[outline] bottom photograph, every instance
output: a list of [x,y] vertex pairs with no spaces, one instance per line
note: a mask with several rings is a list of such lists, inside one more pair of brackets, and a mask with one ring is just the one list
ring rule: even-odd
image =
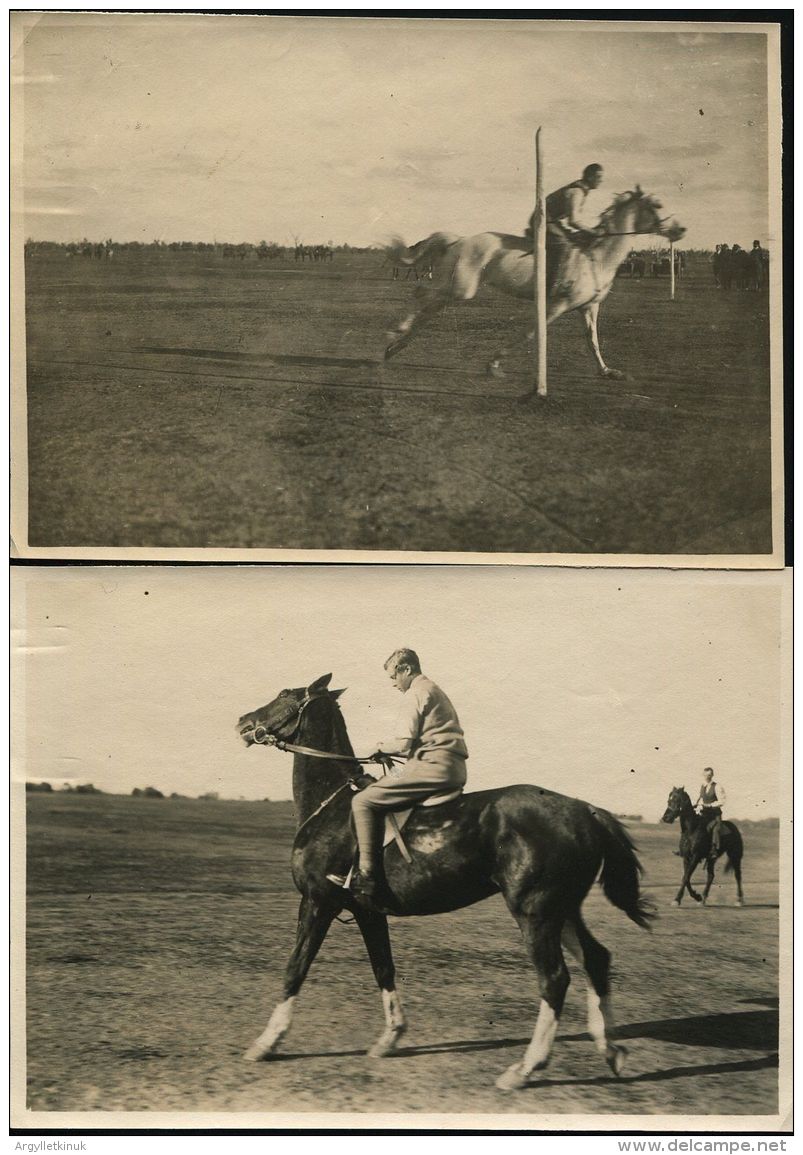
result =
[[12,796],[12,1127],[59,1129],[295,1129],[608,1131],[791,1131],[791,575],[496,566],[30,567],[13,571],[14,665]]

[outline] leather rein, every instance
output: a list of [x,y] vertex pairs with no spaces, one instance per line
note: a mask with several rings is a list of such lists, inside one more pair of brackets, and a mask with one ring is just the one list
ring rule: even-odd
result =
[[[380,764],[385,767],[385,773],[395,765],[404,763],[405,759],[388,754],[381,757],[374,756],[359,758],[353,755],[342,755],[284,741],[268,731],[265,726],[255,726],[253,733],[254,744],[259,744],[285,751],[326,760],[351,762],[359,765]],[[299,826],[299,830],[315,817],[346,788],[350,788],[356,793],[359,788],[356,782],[356,776],[350,775],[343,784],[321,803],[315,811]],[[291,736],[298,732],[304,711],[311,702],[325,695],[311,695],[307,694],[299,706],[294,727]]]

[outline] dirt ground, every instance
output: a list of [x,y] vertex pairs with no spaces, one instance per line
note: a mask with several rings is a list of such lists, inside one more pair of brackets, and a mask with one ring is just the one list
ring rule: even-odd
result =
[[764,294],[716,291],[706,259],[693,262],[672,303],[666,279],[619,280],[601,310],[601,340],[608,363],[627,372],[627,381],[601,381],[595,374],[577,317],[562,318],[550,328],[548,400],[522,405],[520,395],[531,387],[531,359],[522,346],[509,360],[506,380],[490,380],[483,369],[500,344],[524,326],[528,307],[484,289],[473,302],[452,307],[383,369],[384,332],[409,309],[414,284],[394,281],[380,253],[339,255],[331,265],[228,261],[210,256],[167,252],[149,257],[122,253],[111,262],[32,256],[26,268],[30,506],[29,541],[36,546],[234,547],[509,552],[767,553],[771,549],[768,297]]
[[736,909],[733,879],[720,873],[708,907],[669,905],[680,876],[676,828],[644,823],[631,824],[646,870],[645,887],[662,915],[651,935],[635,927],[594,888],[584,908],[589,927],[613,951],[615,1010],[630,1060],[621,1079],[612,1077],[585,1034],[583,981],[575,969],[549,1069],[524,1091],[506,1095],[493,1087],[499,1072],[522,1055],[534,1023],[538,994],[517,930],[500,897],[450,915],[390,922],[410,1031],[396,1057],[372,1061],[364,1054],[382,1028],[381,1004],[356,926],[335,923],[299,1000],[296,1022],[282,1053],[268,1063],[246,1064],[240,1054],[263,1027],[280,992],[283,968],[293,940],[297,902],[288,867],[293,825],[292,804],[28,794],[28,1108],[38,1111],[262,1112],[269,1128],[271,1112],[447,1113],[458,1127],[466,1114],[772,1115],[778,1108],[778,825],[744,823],[746,907]]

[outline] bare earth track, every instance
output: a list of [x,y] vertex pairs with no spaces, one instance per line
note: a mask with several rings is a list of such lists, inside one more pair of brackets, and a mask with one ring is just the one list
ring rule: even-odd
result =
[[702,259],[669,302],[667,280],[619,281],[601,312],[601,337],[607,361],[629,373],[626,382],[601,381],[594,375],[577,318],[565,318],[550,328],[550,397],[544,402],[522,406],[517,398],[530,387],[530,366],[524,351],[510,359],[507,380],[489,380],[482,370],[502,338],[524,323],[526,307],[484,290],[474,302],[451,308],[412,345],[383,367],[384,331],[406,311],[413,286],[391,279],[378,254],[341,256],[331,265],[226,261],[210,256],[166,252],[143,257],[123,252],[110,263],[51,256],[30,257],[26,267],[30,502],[29,541],[36,546],[235,547],[507,552],[766,553],[771,550],[768,298],[766,294],[717,292]]
[[300,998],[296,1022],[283,1054],[268,1063],[248,1064],[240,1058],[279,995],[283,968],[292,943],[297,901],[288,876],[293,804],[28,794],[28,1106],[36,1111],[241,1111],[276,1112],[454,1113],[457,1127],[468,1109],[474,1114],[770,1115],[778,1110],[778,826],[744,824],[746,908],[735,908],[733,879],[720,875],[708,908],[669,906],[678,882],[677,830],[647,823],[632,826],[646,867],[646,890],[662,913],[652,936],[634,927],[594,889],[584,909],[591,930],[613,950],[618,1036],[631,1052],[623,1078],[616,1081],[596,1054],[585,1031],[583,982],[571,963],[572,980],[550,1067],[527,1090],[510,1095],[494,1089],[494,1079],[524,1048],[535,1018],[537,993],[515,925],[498,897],[454,915],[390,921],[402,991],[412,1025],[404,1047],[390,1060],[369,1060],[365,1053],[382,1026],[381,1005],[356,927],[335,923]]

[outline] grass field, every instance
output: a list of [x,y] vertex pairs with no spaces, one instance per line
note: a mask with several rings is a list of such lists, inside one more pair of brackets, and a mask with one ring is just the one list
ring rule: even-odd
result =
[[413,284],[393,281],[379,254],[356,254],[327,265],[230,261],[203,255],[166,253],[148,258],[125,255],[110,262],[35,256],[26,267],[29,449],[29,542],[36,546],[235,547],[509,552],[702,553],[767,553],[771,550],[768,298],[764,294],[716,292],[706,262],[693,266],[671,303],[666,280],[618,281],[601,312],[601,337],[607,362],[629,374],[624,382],[597,379],[576,317],[563,318],[550,328],[548,401],[522,406],[518,398],[530,385],[531,366],[523,349],[509,361],[507,380],[488,380],[483,368],[502,340],[523,323],[527,307],[485,290],[472,302],[451,309],[383,369],[384,330],[406,312]]
[[744,824],[746,907],[735,909],[733,879],[719,874],[709,907],[670,907],[680,874],[675,827],[633,825],[646,869],[646,890],[662,914],[652,935],[633,926],[594,889],[585,906],[587,922],[614,954],[614,993],[620,1036],[631,1053],[623,1078],[613,1079],[586,1036],[583,983],[571,963],[573,977],[550,1068],[527,1090],[510,1096],[494,1090],[494,1079],[524,1049],[534,1022],[538,993],[515,925],[499,897],[455,914],[391,922],[400,986],[411,1028],[396,1058],[370,1061],[364,1053],[381,1029],[381,1005],[356,927],[335,923],[299,1000],[296,1024],[282,1054],[266,1064],[240,1060],[279,995],[284,964],[292,944],[297,900],[288,876],[293,824],[291,803],[135,799],[126,796],[28,795],[28,1106],[35,1111],[262,1111],[269,1128],[271,1112],[360,1112],[699,1116],[770,1114],[778,1111],[778,827]]

